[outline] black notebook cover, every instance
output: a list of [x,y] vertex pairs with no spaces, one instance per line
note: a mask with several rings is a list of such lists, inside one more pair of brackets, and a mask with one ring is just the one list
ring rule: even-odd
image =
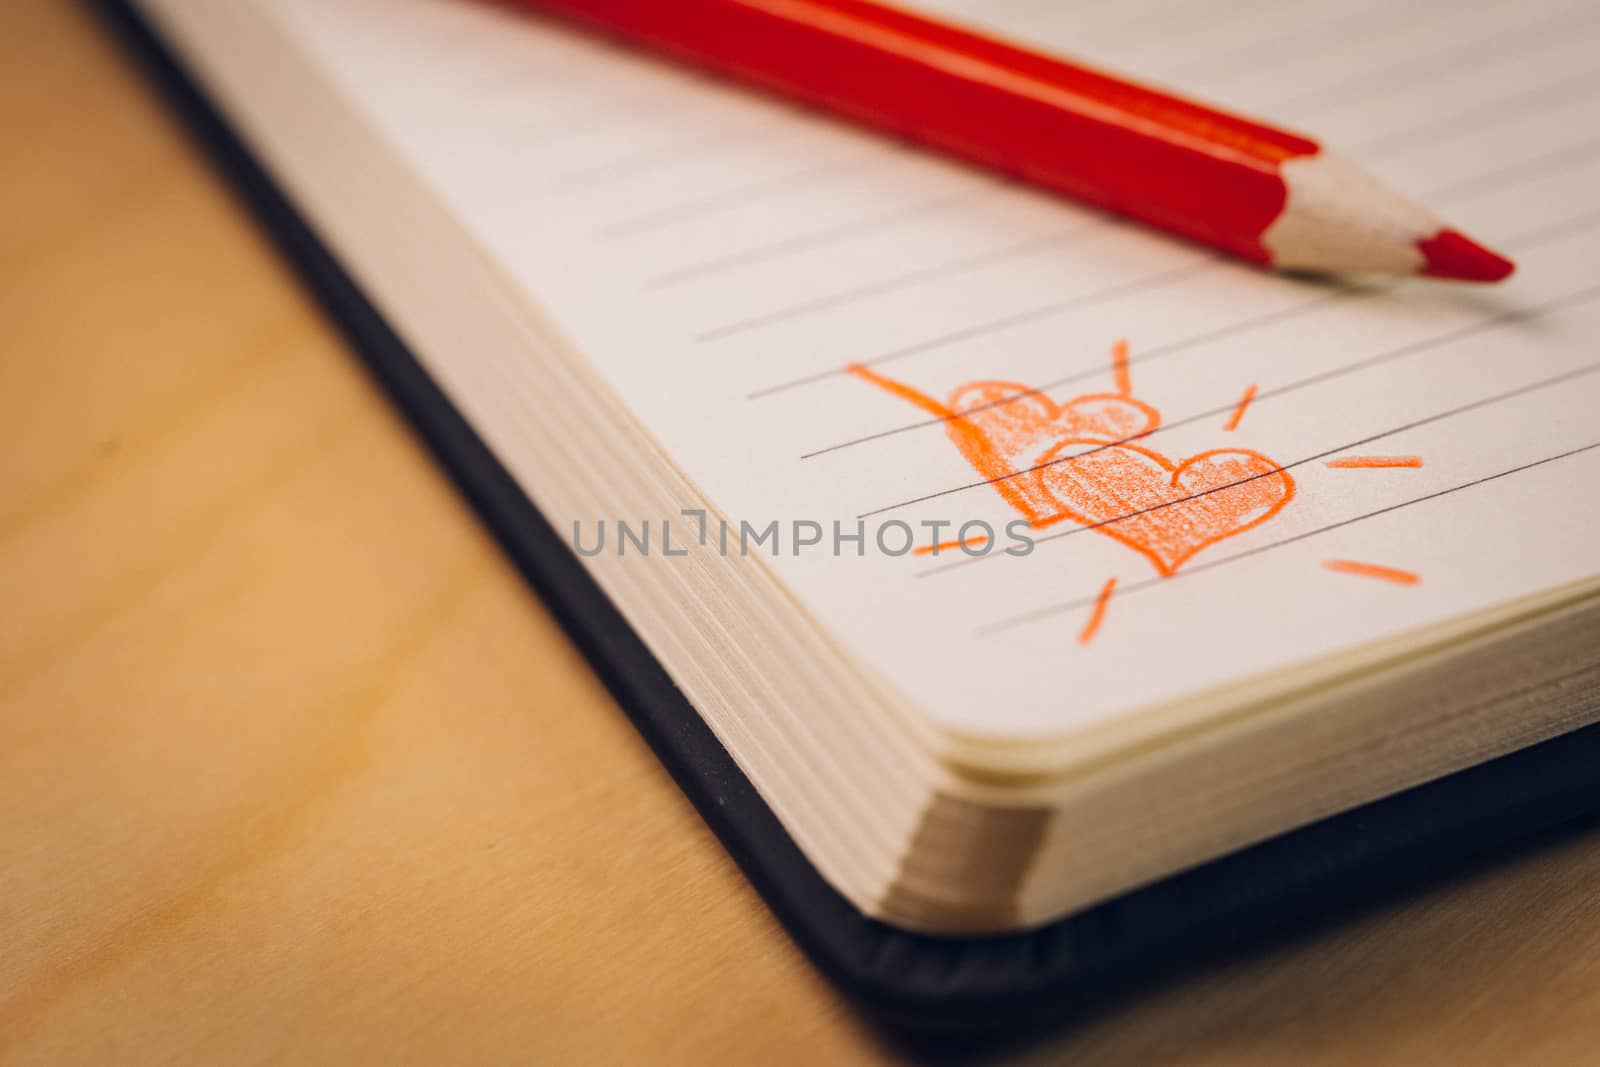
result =
[[866,1009],[892,1022],[980,1025],[1057,1020],[1122,989],[1361,906],[1566,826],[1588,823],[1600,814],[1600,725],[1590,727],[1275,838],[1028,933],[953,939],[909,933],[864,916],[822,880],[708,728],[570,550],[455,409],[194,83],[183,66],[125,0],[92,0],[146,65],[312,292],[566,629],[685,792],[784,925],[820,968]]

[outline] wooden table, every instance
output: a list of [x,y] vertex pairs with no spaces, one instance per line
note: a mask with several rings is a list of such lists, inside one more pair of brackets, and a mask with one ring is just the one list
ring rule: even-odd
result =
[[[114,44],[76,4],[9,0],[0,19],[0,622],[0,1063],[879,1063],[904,1059],[808,968],[566,640]],[[1570,837],[1321,934],[1165,988],[1011,1057],[1078,1064],[1600,1063],[1600,833]]]

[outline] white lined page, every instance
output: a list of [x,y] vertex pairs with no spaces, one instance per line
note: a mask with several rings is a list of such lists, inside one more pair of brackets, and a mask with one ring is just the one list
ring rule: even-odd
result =
[[[1020,514],[948,440],[946,423],[844,370],[856,363],[938,398],[962,383],[997,378],[1041,389],[1056,402],[1114,390],[1111,348],[1125,338],[1134,397],[1160,411],[1162,426],[1136,443],[1176,461],[1211,449],[1252,450],[1292,476],[1295,494],[1270,519],[1200,550],[1169,578],[1094,523],[1065,521],[1039,529],[1030,556],[841,559],[817,552],[768,560],[807,608],[896,689],[950,731],[1003,736],[1054,734],[1594,577],[1600,467],[1600,284],[1592,248],[1600,222],[1600,76],[1592,67],[1600,20],[1580,3],[1381,5],[943,2],[940,9],[1221,102],[1307,128],[1520,262],[1511,283],[1483,289],[1420,282],[1334,285],[1277,277],[1068,202],[544,22],[453,0],[336,4],[272,0],[440,196],[579,346],[663,448],[723,513],[754,522],[984,520],[998,531]],[[1408,586],[1326,570],[1330,558],[1377,563],[1421,576]],[[1349,452],[1421,457],[1421,468],[1339,469],[1325,463]],[[1101,588],[1118,581],[1092,642],[1078,641]],[[1235,431],[1223,429],[1248,386],[1256,390]]]

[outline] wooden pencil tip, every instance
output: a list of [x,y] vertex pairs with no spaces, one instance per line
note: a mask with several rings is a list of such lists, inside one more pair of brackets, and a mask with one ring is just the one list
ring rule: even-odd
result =
[[1420,273],[1439,278],[1478,282],[1497,282],[1509,276],[1515,269],[1514,263],[1468,238],[1455,230],[1442,229],[1431,238],[1418,242],[1417,246],[1426,261]]

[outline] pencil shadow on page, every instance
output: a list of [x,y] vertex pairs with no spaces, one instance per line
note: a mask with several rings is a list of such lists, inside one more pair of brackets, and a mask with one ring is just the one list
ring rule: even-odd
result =
[[1021,1021],[982,1029],[870,1024],[888,1049],[911,1062],[928,1066],[1001,1063],[1022,1066],[1063,1063],[1081,1067],[1130,1063],[1226,1062],[1230,1054],[1258,1056],[1279,1044],[1286,1059],[1308,1048],[1338,1045],[1360,1052],[1394,1044],[1394,1013],[1445,1026],[1468,1017],[1503,985],[1503,976],[1489,969],[1513,949],[1535,944],[1562,951],[1570,917],[1592,902],[1600,868],[1600,813],[1593,813],[1477,855],[1368,885],[1321,906],[1302,919],[1235,937],[1223,932],[1149,970],[1120,975],[1054,1010],[1037,1010]]

